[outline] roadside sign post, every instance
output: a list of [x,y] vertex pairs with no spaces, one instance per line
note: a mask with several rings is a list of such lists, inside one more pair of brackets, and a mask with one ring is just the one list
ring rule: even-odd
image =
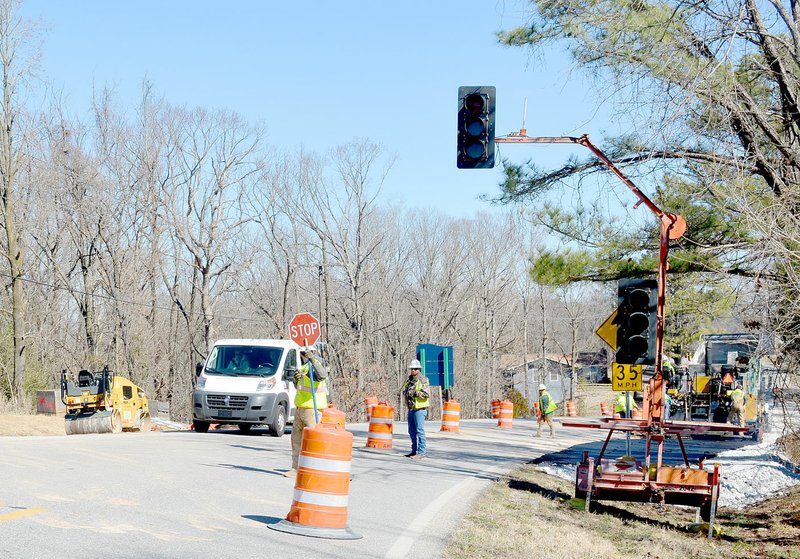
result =
[[[289,325],[290,338],[297,344],[301,346],[308,347],[314,345],[318,340],[320,336],[320,329],[319,320],[309,313],[305,312],[294,315]],[[314,385],[313,364],[309,359],[309,378],[311,386],[312,400],[316,422],[319,423],[319,413],[317,409],[316,396]]]

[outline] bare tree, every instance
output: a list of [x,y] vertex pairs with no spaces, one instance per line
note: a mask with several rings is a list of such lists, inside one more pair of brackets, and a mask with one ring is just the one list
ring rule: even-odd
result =
[[2,209],[2,225],[5,235],[5,245],[1,253],[8,264],[11,290],[11,321],[13,336],[13,369],[10,375],[10,392],[14,401],[21,402],[26,369],[26,326],[25,317],[27,303],[24,284],[25,266],[25,248],[20,229],[19,209],[17,203],[19,198],[20,178],[26,156],[26,141],[20,97],[24,80],[30,76],[38,51],[25,51],[33,46],[35,28],[19,16],[17,0],[0,0],[0,68],[2,72],[2,104],[0,110],[0,205]]

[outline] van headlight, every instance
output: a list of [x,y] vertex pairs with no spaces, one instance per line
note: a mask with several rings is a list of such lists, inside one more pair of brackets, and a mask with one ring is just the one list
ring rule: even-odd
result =
[[263,379],[257,384],[256,392],[265,392],[269,390],[275,386],[276,382],[275,377],[272,377],[268,379]]
[[201,389],[205,387],[207,377],[204,375],[199,375],[196,387]]

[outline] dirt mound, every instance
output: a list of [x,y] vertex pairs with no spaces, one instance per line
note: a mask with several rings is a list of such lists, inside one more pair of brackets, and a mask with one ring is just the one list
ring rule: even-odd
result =
[[4,414],[0,416],[0,436],[31,436],[54,435],[65,435],[64,419],[63,415],[18,415]]

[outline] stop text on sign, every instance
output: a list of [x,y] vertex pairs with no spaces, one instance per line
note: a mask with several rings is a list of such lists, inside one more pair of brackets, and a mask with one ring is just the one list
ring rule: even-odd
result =
[[290,326],[290,336],[293,338],[297,337],[302,338],[312,338],[316,337],[319,330],[319,325],[316,323],[309,324],[298,324]]

